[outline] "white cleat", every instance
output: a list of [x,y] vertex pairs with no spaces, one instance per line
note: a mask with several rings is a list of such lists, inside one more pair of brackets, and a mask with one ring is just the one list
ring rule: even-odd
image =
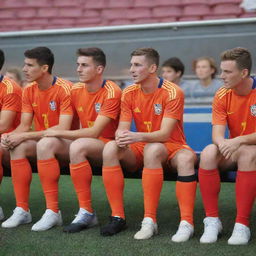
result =
[[231,236],[228,241],[228,244],[231,245],[244,245],[248,244],[251,235],[249,227],[248,227],[245,225],[239,223],[235,223],[235,225]]
[[61,226],[62,224],[62,219],[61,212],[56,213],[53,211],[49,209],[47,209],[42,217],[38,222],[33,225],[31,230],[34,231],[45,231],[55,226]]
[[0,220],[1,222],[4,218],[4,215],[2,207],[0,207]]
[[158,233],[158,228],[156,223],[154,223],[153,219],[149,217],[145,217],[142,222],[141,227],[141,229],[134,235],[134,239],[148,239],[152,237],[153,235]]
[[179,225],[179,227],[175,235],[172,236],[171,240],[174,242],[183,242],[187,241],[192,237],[194,233],[194,229],[193,225],[192,225],[188,222],[186,220],[182,220]]
[[25,211],[24,209],[20,207],[16,207],[13,212],[12,216],[7,219],[7,220],[3,222],[1,226],[4,228],[13,228],[18,226],[22,224],[27,224],[32,222],[32,217],[29,211]]
[[222,225],[220,219],[217,217],[206,217],[203,222],[204,222],[204,232],[200,239],[200,243],[214,243],[217,241],[218,237],[218,236],[222,231]]

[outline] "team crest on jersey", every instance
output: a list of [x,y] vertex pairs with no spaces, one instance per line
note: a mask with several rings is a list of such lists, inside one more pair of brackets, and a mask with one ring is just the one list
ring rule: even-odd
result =
[[250,107],[251,114],[252,116],[256,116],[256,104],[252,105]]
[[162,112],[162,104],[154,104],[154,110],[156,115],[160,115]]
[[95,111],[98,113],[100,111],[101,105],[100,103],[95,103]]
[[55,111],[57,108],[56,102],[54,101],[50,101],[49,106],[50,104],[50,109],[53,111]]

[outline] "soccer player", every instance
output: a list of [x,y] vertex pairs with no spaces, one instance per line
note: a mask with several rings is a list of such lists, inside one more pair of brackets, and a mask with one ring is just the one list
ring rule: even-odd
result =
[[[157,51],[151,48],[140,48],[132,52],[130,72],[135,84],[126,88],[123,93],[121,103],[121,112],[119,125],[116,134],[115,141],[108,142],[104,148],[103,155],[103,180],[112,212],[109,223],[101,228],[101,235],[106,236],[113,235],[123,230],[126,226],[125,216],[123,202],[124,176],[121,167],[129,171],[135,171],[143,167],[142,182],[144,194],[144,205],[145,211],[141,229],[134,236],[135,239],[148,239],[158,232],[156,214],[163,182],[163,165],[168,164],[178,170],[178,177],[176,185],[176,192],[180,209],[181,217],[181,221],[177,233],[172,237],[172,241],[178,242],[187,241],[193,234],[193,210],[197,183],[194,169],[195,155],[186,143],[183,131],[183,118],[184,96],[182,90],[176,85],[163,79],[159,79],[157,75],[157,70],[159,63],[159,55]],[[133,132],[129,131],[133,117],[135,121],[137,132]]]
[[[16,128],[20,121],[21,103],[21,98],[22,92],[20,87],[12,80],[7,77],[0,74],[0,134],[12,131]],[[9,152],[4,148],[0,146],[0,184],[3,177],[3,168],[2,163],[9,168]],[[5,58],[4,53],[0,48],[0,72],[4,64]],[[4,220],[4,216],[2,208],[0,206],[0,220]]]
[[98,48],[80,48],[77,52],[77,71],[81,82],[74,85],[71,92],[72,104],[78,114],[82,128],[78,130],[70,131],[50,131],[46,132],[46,136],[54,136],[60,138],[64,138],[73,141],[70,146],[70,170],[71,176],[78,198],[80,208],[76,217],[69,226],[64,227],[64,232],[69,232],[71,233],[78,232],[86,228],[96,225],[98,221],[91,204],[91,190],[92,172],[91,165],[98,166],[102,166],[102,153],[105,143],[115,138],[115,133],[118,123],[120,110],[121,90],[116,84],[109,80],[103,80],[103,74],[106,63],[106,58],[104,52]]
[[[213,144],[209,145],[202,151],[200,164],[199,175],[200,188],[206,215],[204,222],[204,232],[200,240],[201,243],[212,243],[216,242],[219,234],[222,230],[222,225],[219,218],[218,203],[218,197],[220,189],[220,184],[219,169],[238,169],[236,181],[236,198],[237,214],[234,229],[232,235],[228,241],[229,244],[247,244],[250,238],[249,219],[255,197],[256,185],[256,138],[255,134],[256,118],[256,79],[250,76],[252,64],[251,56],[250,52],[246,49],[238,47],[225,51],[221,55],[221,77],[224,83],[224,87],[220,88],[216,93],[213,103],[212,118],[213,129],[212,136]],[[228,140],[224,136],[226,126],[228,127],[230,136]]]
[[[29,209],[29,192],[32,175],[29,159],[34,159],[37,155],[38,170],[46,198],[48,208],[40,222],[33,225],[32,230],[39,230],[47,220],[51,220],[51,226],[62,224],[62,219],[56,203],[58,195],[57,182],[59,175],[57,169],[58,163],[56,159],[44,159],[41,150],[41,144],[44,145],[44,139],[40,141],[46,129],[52,128],[61,130],[64,129],[70,129],[73,113],[71,105],[70,88],[70,83],[62,79],[52,75],[52,69],[54,62],[54,56],[50,49],[46,47],[38,47],[24,52],[25,57],[23,69],[26,79],[29,83],[23,91],[21,123],[13,132],[2,135],[1,145],[10,149],[12,178],[16,200],[16,207],[11,217],[1,224],[3,228],[12,228],[22,224],[30,223],[32,219]],[[32,122],[34,118],[35,131],[30,131]],[[62,152],[68,151],[68,148],[62,147]],[[60,143],[55,146],[53,147],[58,147]]]

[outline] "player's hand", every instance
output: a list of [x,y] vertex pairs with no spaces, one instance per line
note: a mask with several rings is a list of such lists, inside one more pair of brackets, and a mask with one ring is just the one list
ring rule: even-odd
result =
[[1,135],[1,147],[7,149],[8,149],[9,145],[8,133],[5,133]]
[[5,141],[6,145],[8,149],[8,150],[12,150],[13,149],[17,146],[23,141],[24,135],[21,133],[9,133]]
[[226,159],[230,159],[236,152],[241,145],[241,143],[239,139],[239,137],[237,137],[233,139],[226,139],[221,143],[218,146],[221,153],[224,157]]
[[140,141],[140,137],[138,133],[129,131],[121,131],[123,132],[118,134],[118,138],[116,138],[116,143],[117,141],[118,146],[122,147],[127,146],[130,144]]

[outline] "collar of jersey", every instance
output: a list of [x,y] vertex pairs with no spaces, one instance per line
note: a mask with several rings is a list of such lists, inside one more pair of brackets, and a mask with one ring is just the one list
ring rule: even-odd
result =
[[1,83],[3,79],[3,75],[0,75],[0,81]]
[[106,80],[103,80],[103,82],[101,86],[102,89],[105,85],[106,83]]
[[159,80],[158,88],[161,88],[163,83],[163,78],[159,77],[160,81]]
[[256,81],[255,77],[250,77],[254,80],[253,81],[252,89],[256,89]]
[[53,78],[52,86],[56,83],[57,77],[55,75]]

